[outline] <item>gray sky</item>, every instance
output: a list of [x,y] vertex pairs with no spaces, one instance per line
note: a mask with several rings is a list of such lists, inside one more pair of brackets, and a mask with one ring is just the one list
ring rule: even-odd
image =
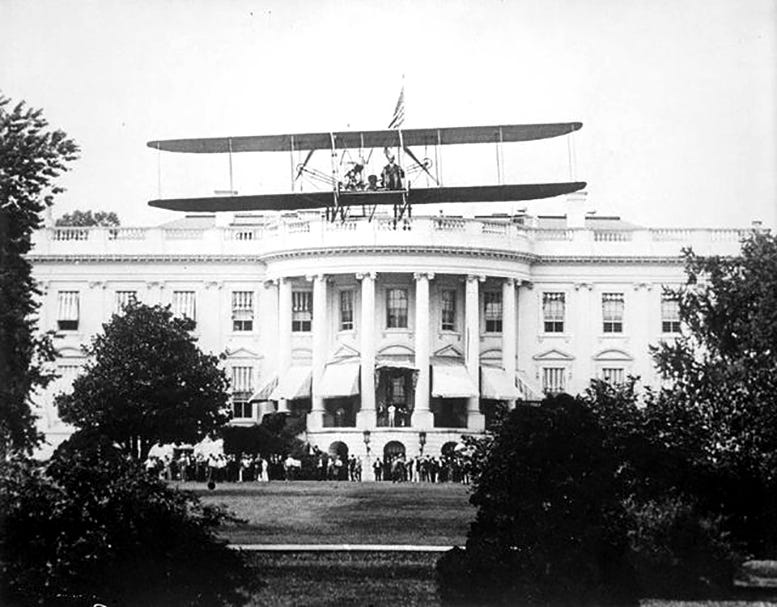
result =
[[[507,123],[582,121],[585,127],[575,135],[576,177],[587,182],[591,207],[650,226],[746,226],[755,218],[777,228],[777,2],[773,0],[546,0],[505,2],[471,1],[314,2],[72,1],[0,0],[0,91],[43,108],[51,124],[68,132],[82,146],[82,157],[63,181],[68,191],[59,198],[55,216],[76,208],[116,210],[125,225],[155,224],[178,217],[175,213],[147,208],[146,201],[157,197],[157,153],[145,147],[148,139],[384,128],[389,121],[405,73],[407,128]],[[163,195],[209,195],[228,186],[227,158],[161,154]],[[509,182],[568,180],[567,141],[560,139],[532,144],[515,144],[505,152]],[[235,185],[241,194],[288,191],[289,156],[250,154],[235,160]],[[486,147],[459,158],[454,150],[444,157],[447,183],[495,183],[494,150]],[[533,203],[533,211],[555,210],[553,203]]]

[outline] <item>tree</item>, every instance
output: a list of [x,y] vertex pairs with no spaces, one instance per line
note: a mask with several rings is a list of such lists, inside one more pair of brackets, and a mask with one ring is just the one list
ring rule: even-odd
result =
[[4,605],[42,605],[65,606],[103,604],[127,607],[153,605],[181,607],[240,605],[262,585],[242,552],[232,550],[214,533],[217,526],[229,518],[222,509],[201,505],[195,495],[178,491],[143,470],[139,462],[135,462],[103,436],[80,431],[59,447],[46,467],[26,461],[0,463],[0,600]]
[[114,315],[101,334],[95,336],[85,350],[89,360],[82,374],[74,380],[72,393],[58,396],[56,401],[63,420],[80,428],[94,429],[120,444],[134,457],[144,459],[153,443],[196,442],[229,420],[228,406],[227,379],[217,356],[205,354],[197,347],[196,338],[190,333],[194,326],[192,320],[174,317],[168,308],[132,303],[119,315]]
[[91,210],[84,211],[76,210],[71,213],[66,213],[55,221],[55,226],[70,227],[91,227],[95,226],[112,227],[121,225],[119,219],[115,212],[98,211],[93,214]]
[[53,376],[45,371],[45,363],[53,358],[53,348],[47,336],[37,334],[37,320],[35,314],[39,306],[34,297],[39,294],[31,275],[31,267],[25,256],[31,248],[31,232],[41,226],[41,212],[52,205],[54,196],[63,190],[54,184],[58,177],[68,169],[68,164],[77,158],[78,147],[63,131],[50,129],[40,110],[30,108],[21,102],[12,107],[9,99],[0,94],[0,455],[16,451],[30,452],[41,438],[35,427],[35,418],[30,407],[30,396],[36,389],[45,387]]
[[653,351],[660,373],[672,383],[647,404],[654,433],[675,451],[682,451],[693,466],[697,493],[709,506],[727,515],[734,525],[731,530],[757,553],[777,549],[777,237],[764,233],[754,233],[742,243],[741,255],[734,257],[699,257],[689,250],[685,252],[686,285],[673,294],[678,299],[683,335],[674,342],[663,343]]
[[628,550],[626,518],[618,472],[620,461],[594,414],[569,395],[547,399],[540,407],[520,407],[512,411],[503,422],[488,449],[487,464],[480,467],[471,501],[479,510],[469,532],[465,550],[448,553],[437,565],[442,597],[469,605],[478,600],[485,604],[556,605],[626,605],[634,602],[633,580],[625,563]]

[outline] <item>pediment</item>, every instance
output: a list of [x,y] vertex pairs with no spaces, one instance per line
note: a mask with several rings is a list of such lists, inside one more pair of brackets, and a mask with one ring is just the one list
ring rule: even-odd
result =
[[340,344],[332,355],[332,359],[339,360],[349,358],[360,357],[360,352],[354,348],[346,344]]
[[414,356],[415,354],[414,350],[410,347],[406,345],[402,344],[393,344],[385,347],[381,349],[378,353],[378,355],[387,356]]
[[496,348],[492,348],[485,351],[481,353],[480,358],[480,362],[498,362],[499,366],[501,366],[502,360],[502,353],[501,349]]
[[436,357],[459,358],[463,358],[463,354],[460,349],[451,344],[449,344],[433,352],[432,356]]
[[610,348],[601,351],[593,357],[595,361],[620,361],[625,362],[634,360],[633,356],[622,350]]
[[312,350],[305,348],[299,348],[291,350],[291,359],[293,363],[312,364]]
[[232,349],[226,348],[226,354],[228,358],[257,358],[262,357],[258,353],[244,347],[237,347],[239,348]]
[[533,356],[533,360],[540,361],[574,361],[574,356],[557,349],[552,349],[543,353]]

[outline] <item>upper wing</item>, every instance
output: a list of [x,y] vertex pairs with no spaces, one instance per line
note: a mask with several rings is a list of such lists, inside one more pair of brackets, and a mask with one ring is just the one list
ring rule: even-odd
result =
[[[189,153],[264,152],[275,152],[297,150],[331,149],[333,135],[337,149],[396,147],[400,144],[400,130],[391,129],[374,131],[351,131],[328,133],[313,133],[228,137],[161,140],[147,142],[149,147],[165,151]],[[467,144],[476,143],[526,141],[556,137],[576,131],[583,125],[579,122],[523,125],[506,125],[413,129],[401,130],[404,146]]]
[[[153,207],[190,212],[243,211],[285,211],[322,208],[334,204],[334,196],[332,192],[313,192],[305,193],[248,195],[244,196],[191,198],[151,200],[148,204]],[[564,183],[445,187],[413,189],[408,194],[408,201],[413,204],[513,201],[520,201],[547,198],[570,193],[582,189],[586,186],[586,182],[562,182]],[[342,192],[339,197],[341,205],[358,204],[372,205],[402,203],[402,191],[384,191],[364,192]]]

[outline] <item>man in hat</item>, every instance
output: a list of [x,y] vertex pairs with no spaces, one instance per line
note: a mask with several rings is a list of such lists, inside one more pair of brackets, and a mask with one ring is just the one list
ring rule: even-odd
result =
[[388,164],[383,169],[381,179],[382,187],[389,190],[399,190],[403,189],[403,185],[402,181],[405,176],[403,169],[395,163],[395,159],[394,155],[388,155]]

